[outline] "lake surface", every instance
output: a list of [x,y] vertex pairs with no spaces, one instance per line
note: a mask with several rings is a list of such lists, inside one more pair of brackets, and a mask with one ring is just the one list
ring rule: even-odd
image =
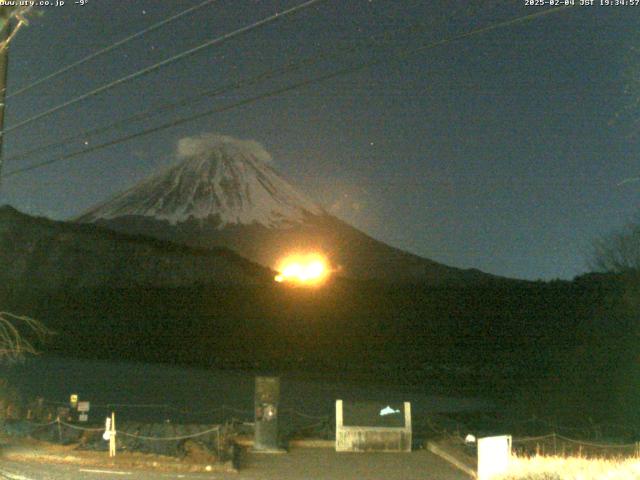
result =
[[[145,363],[98,361],[42,356],[29,359],[23,364],[4,369],[4,374],[13,386],[17,387],[25,399],[44,397],[52,406],[66,404],[71,393],[78,394],[80,400],[91,401],[90,419],[104,418],[108,411],[114,410],[120,418],[129,420],[210,423],[231,417],[252,422],[255,374],[251,373],[223,371]],[[298,424],[313,423],[326,416],[331,423],[334,413],[336,399],[390,402],[411,401],[414,419],[440,413],[454,413],[487,410],[493,408],[490,402],[475,398],[458,398],[430,394],[429,386],[386,386],[380,383],[375,385],[335,380],[329,377],[321,379],[306,379],[281,375],[280,413],[283,420],[288,418]]]

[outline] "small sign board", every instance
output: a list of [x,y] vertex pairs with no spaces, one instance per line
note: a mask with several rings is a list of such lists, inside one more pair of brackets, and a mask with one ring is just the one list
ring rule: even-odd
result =
[[78,421],[81,422],[87,422],[88,420],[88,414],[86,413],[81,413],[80,415],[79,413]]
[[89,412],[90,410],[90,402],[88,401],[81,401],[77,402],[77,411],[80,412]]

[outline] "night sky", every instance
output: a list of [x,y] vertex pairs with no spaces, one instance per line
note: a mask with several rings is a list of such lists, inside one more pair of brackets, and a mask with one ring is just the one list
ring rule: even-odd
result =
[[[525,6],[523,1],[326,0],[300,12],[210,48],[5,134],[3,174],[175,119],[227,105],[304,80],[366,62],[373,66],[41,168],[3,178],[0,200],[30,214],[66,220],[172,162],[178,139],[210,131],[260,142],[270,151],[281,174],[334,214],[384,242],[449,265],[525,279],[571,278],[585,271],[591,240],[629,222],[639,210],[640,180],[640,6],[574,7],[411,53],[414,48],[551,8]],[[220,0],[7,101],[6,128],[95,88],[304,1],[299,0]],[[90,0],[82,7],[68,0],[64,7],[43,7],[11,44],[8,94],[56,70],[185,9],[203,0]],[[21,159],[10,158],[26,150],[209,89],[253,76],[309,57],[315,61],[304,69],[178,108],[140,122]]]

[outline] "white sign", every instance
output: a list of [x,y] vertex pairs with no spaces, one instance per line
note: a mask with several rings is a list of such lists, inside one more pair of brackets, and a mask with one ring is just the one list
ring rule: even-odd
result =
[[103,439],[106,441],[110,440],[111,436],[111,418],[107,416],[105,423],[105,431],[103,434]]
[[80,412],[89,412],[90,410],[90,402],[88,401],[81,401],[77,402],[77,411]]
[[480,438],[477,441],[478,463],[478,480],[489,480],[499,475],[505,474],[508,470],[511,453],[511,435]]
[[78,418],[79,421],[82,422],[87,422],[88,420],[88,414],[84,413],[81,413]]

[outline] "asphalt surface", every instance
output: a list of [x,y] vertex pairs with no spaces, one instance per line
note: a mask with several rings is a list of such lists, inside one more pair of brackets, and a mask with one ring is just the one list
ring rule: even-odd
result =
[[35,462],[29,462],[1,461],[0,466],[0,480],[64,480],[93,479],[122,479],[141,480],[185,478],[190,479],[215,479],[238,478],[236,474],[217,476],[220,474],[206,473],[166,473],[154,471],[146,472],[127,469],[115,469],[70,465],[50,464]]
[[256,480],[340,480],[363,479],[372,480],[467,480],[469,477],[451,466],[440,458],[426,451],[419,451],[403,454],[375,453],[353,454],[337,453],[331,449],[305,449],[293,449],[286,454],[273,455],[244,453],[241,457],[240,469],[238,473],[215,472],[199,473],[174,473],[138,470],[127,468],[112,468],[96,467],[67,464],[53,464],[37,462],[0,461],[0,480],[48,480],[113,479],[148,480],[157,479],[179,479]]

